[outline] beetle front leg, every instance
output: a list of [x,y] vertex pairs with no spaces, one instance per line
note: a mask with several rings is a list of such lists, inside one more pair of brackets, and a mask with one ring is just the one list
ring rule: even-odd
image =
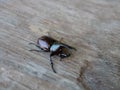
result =
[[40,48],[40,46],[34,43],[28,43],[31,45],[35,45],[35,46]]
[[[41,51],[45,51],[41,48],[40,47],[38,44],[33,43],[29,43],[30,45],[34,45],[40,49]],[[38,50],[33,50],[35,49],[29,51],[37,51],[38,53]]]
[[29,50],[30,51],[42,52],[44,50],[40,50],[33,49]]

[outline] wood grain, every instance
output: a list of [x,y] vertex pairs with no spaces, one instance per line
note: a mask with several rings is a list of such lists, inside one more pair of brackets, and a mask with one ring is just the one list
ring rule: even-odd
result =
[[[119,7],[120,3],[119,0],[113,0],[115,1],[107,0],[48,0],[0,0],[0,90],[90,90],[120,90],[120,67],[119,63],[120,57],[119,52],[120,54],[120,11]],[[31,42],[36,42],[39,37],[44,35],[48,35],[48,33],[52,37],[58,40],[63,38],[62,42],[68,44],[77,48],[77,51],[72,51],[72,56],[63,60],[64,61],[59,61],[59,57],[54,57],[53,59],[55,64],[55,68],[58,73],[56,74],[52,72],[50,65],[49,57],[49,53],[42,52],[40,53],[34,52],[30,52],[29,50],[36,47],[27,44]],[[85,66],[87,61],[87,64],[90,66]]]

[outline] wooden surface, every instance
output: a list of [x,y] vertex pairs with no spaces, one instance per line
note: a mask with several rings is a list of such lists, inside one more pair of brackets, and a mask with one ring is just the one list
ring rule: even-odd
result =
[[[120,90],[120,0],[0,0],[0,90]],[[49,32],[50,36],[60,41],[60,38],[64,38],[62,42],[66,43],[77,48],[77,51],[72,51],[72,56],[63,60],[64,61],[59,61],[59,57],[54,57],[53,59],[57,73],[56,75],[51,69],[49,58],[50,53],[40,52],[42,53],[32,52],[28,50],[35,47],[27,44],[31,42],[36,42],[37,38],[44,35],[47,35]]]

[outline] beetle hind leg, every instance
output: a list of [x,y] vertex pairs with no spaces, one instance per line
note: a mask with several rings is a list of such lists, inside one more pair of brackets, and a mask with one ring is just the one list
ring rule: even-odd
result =
[[72,49],[76,51],[77,49],[76,48],[63,43],[60,43],[67,48]]

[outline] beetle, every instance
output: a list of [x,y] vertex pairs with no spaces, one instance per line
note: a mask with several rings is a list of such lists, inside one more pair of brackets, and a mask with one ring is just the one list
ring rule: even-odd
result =
[[53,63],[52,56],[55,56],[56,55],[60,57],[60,61],[64,58],[69,57],[71,55],[69,50],[72,49],[76,50],[77,49],[73,47],[63,43],[48,36],[43,36],[39,38],[38,37],[37,44],[33,43],[28,43],[34,45],[40,49],[41,50],[32,49],[28,51],[34,51],[39,52],[43,51],[46,52],[50,52],[50,57],[51,67],[54,73],[56,73],[56,69],[55,71],[53,64],[54,65]]

